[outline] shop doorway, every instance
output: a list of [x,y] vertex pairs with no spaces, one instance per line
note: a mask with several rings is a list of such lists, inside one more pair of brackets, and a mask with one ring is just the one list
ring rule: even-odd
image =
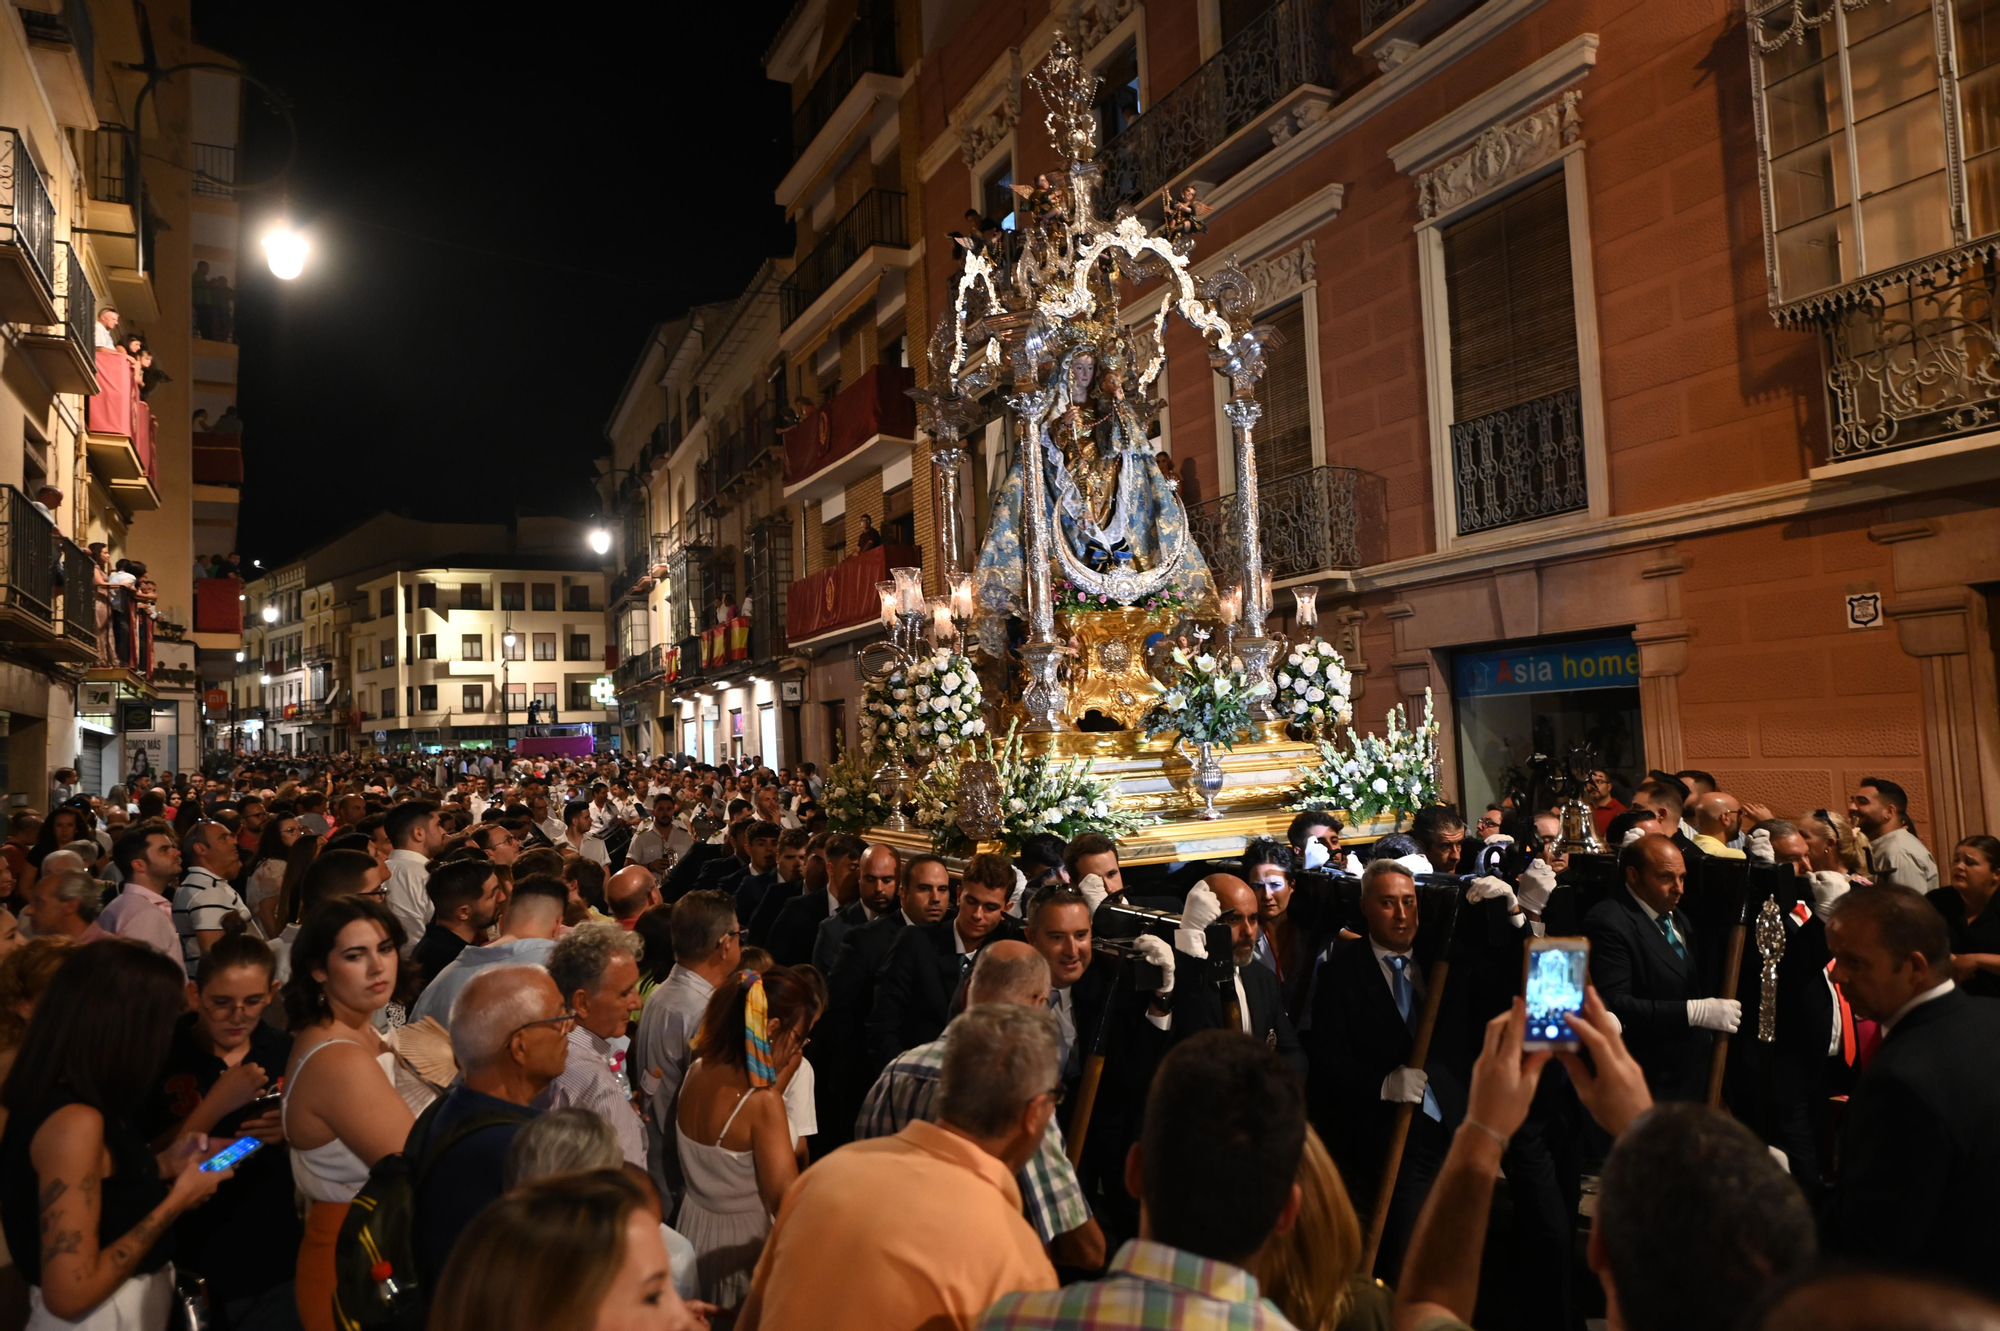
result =
[[1455,653],[1452,673],[1461,795],[1468,821],[1507,795],[1525,796],[1537,808],[1550,802],[1547,787],[1537,781],[1537,755],[1546,761],[1543,773],[1560,773],[1572,748],[1587,744],[1616,780],[1629,785],[1644,773],[1644,743],[1640,704],[1637,649],[1630,635],[1582,640],[1537,640]]

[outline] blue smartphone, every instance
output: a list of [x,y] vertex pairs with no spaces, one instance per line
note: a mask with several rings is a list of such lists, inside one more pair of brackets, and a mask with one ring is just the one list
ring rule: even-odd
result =
[[1576,1049],[1580,1045],[1569,1018],[1581,1009],[1587,981],[1589,939],[1580,937],[1549,937],[1529,940],[1526,952],[1524,988],[1527,1021],[1523,1049]]
[[262,1147],[264,1143],[256,1137],[243,1137],[238,1139],[199,1166],[205,1172],[221,1172],[233,1167]]

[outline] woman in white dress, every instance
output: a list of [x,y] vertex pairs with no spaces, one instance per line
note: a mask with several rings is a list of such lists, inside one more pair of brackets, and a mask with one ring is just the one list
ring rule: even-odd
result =
[[763,975],[744,969],[726,979],[712,997],[692,1046],[695,1058],[681,1090],[676,1111],[676,1138],[686,1191],[675,1226],[695,1247],[701,1299],[727,1309],[742,1303],[772,1219],[799,1166],[784,1097],[821,1010],[816,990],[793,968],[774,967]]
[[288,815],[269,820],[262,832],[257,851],[247,874],[244,899],[265,939],[276,938],[288,921],[279,918],[279,895],[284,880],[290,848],[297,842],[304,829],[297,817]]
[[404,931],[387,906],[363,896],[338,896],[322,901],[306,914],[291,950],[291,973],[283,992],[294,1040],[281,1107],[296,1185],[310,1203],[296,1274],[297,1309],[306,1331],[334,1331],[335,1244],[349,1205],[378,1159],[402,1150],[415,1114],[397,1088],[395,1055],[373,1025],[375,1014],[397,996]]

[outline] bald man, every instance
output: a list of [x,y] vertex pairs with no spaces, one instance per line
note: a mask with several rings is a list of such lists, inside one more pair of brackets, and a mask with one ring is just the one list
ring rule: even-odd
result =
[[649,908],[662,902],[657,880],[652,870],[641,864],[631,864],[607,878],[604,889],[606,902],[620,927],[627,930],[634,929],[639,918]]
[[1735,1031],[1741,1019],[1741,1002],[1709,996],[1699,969],[1688,919],[1680,906],[1686,883],[1686,866],[1680,849],[1670,838],[1650,832],[1623,849],[1618,860],[1624,889],[1614,891],[1587,912],[1582,928],[1591,941],[1590,973],[1604,1003],[1622,1022],[1626,1046],[1641,1066],[1656,1101],[1704,1099],[1714,1033]]
[[[1238,1029],[1277,1051],[1303,1079],[1307,1060],[1285,1008],[1282,990],[1272,969],[1254,962],[1259,935],[1259,895],[1243,878],[1218,872],[1205,878],[1189,892],[1175,939],[1175,983],[1172,1020],[1176,1041],[1206,1028]],[[1230,935],[1229,955],[1212,955],[1208,935],[1209,925],[1227,925]]]
[[1686,814],[1695,829],[1693,840],[1697,848],[1707,855],[1720,858],[1745,859],[1745,852],[1729,845],[1739,834],[1741,806],[1736,798],[1725,793],[1712,791],[1698,796],[1686,805]]

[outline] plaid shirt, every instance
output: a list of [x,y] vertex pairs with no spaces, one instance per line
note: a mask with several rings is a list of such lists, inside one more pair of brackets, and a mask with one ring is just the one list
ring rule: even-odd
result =
[[1072,1284],[1055,1291],[1011,1293],[1002,1297],[974,1324],[977,1331],[1295,1331],[1291,1323],[1260,1295],[1257,1280],[1239,1266],[1208,1259],[1153,1241],[1138,1239],[1127,1241],[1113,1258],[1105,1279]]
[[[870,1091],[856,1122],[855,1140],[894,1135],[911,1121],[935,1121],[935,1106],[946,1043],[942,1038],[906,1051],[886,1067]],[[1024,1214],[1044,1244],[1083,1225],[1092,1217],[1077,1176],[1065,1154],[1061,1130],[1052,1119],[1035,1156],[1016,1175],[1023,1199]]]

